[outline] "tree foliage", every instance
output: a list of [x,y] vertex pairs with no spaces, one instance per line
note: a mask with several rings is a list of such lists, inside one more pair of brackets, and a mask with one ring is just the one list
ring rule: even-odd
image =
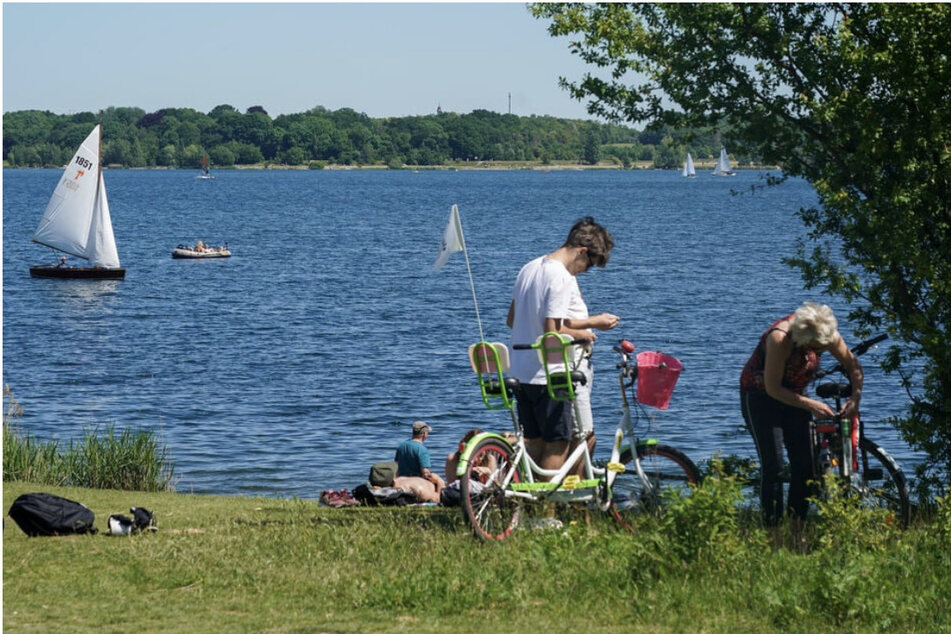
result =
[[[534,116],[522,117],[478,110],[468,114],[446,113],[374,120],[347,107],[334,112],[318,106],[306,112],[271,118],[262,106],[251,106],[244,113],[225,103],[205,114],[189,108],[166,108],[149,113],[137,108],[108,108],[98,116],[91,113],[64,115],[35,111],[21,111],[4,114],[3,156],[7,164],[16,167],[64,165],[97,120],[104,125],[103,159],[106,163],[130,167],[163,167],[198,168],[202,154],[216,167],[266,163],[300,165],[318,162],[363,165],[438,165],[456,161],[563,161],[596,163],[600,157],[629,165],[635,160],[652,160],[655,154],[641,136],[654,134],[615,124]],[[712,132],[691,134],[667,132],[674,135],[674,151],[682,157],[688,145],[696,158],[714,155]],[[638,155],[631,157],[628,148],[637,143]]]
[[909,410],[896,424],[910,444],[928,454],[920,474],[948,481],[951,470],[951,117],[951,4],[703,4],[610,4],[534,5],[534,16],[550,20],[550,34],[571,37],[571,50],[596,68],[576,81],[561,80],[574,97],[588,102],[588,112],[617,121],[697,128],[727,124],[732,134],[767,163],[781,164],[786,176],[802,176],[815,187],[820,205],[799,213],[810,233],[789,262],[801,269],[807,288],[820,287],[849,301],[854,307],[849,318],[866,331],[883,328],[906,345],[890,349],[885,368],[901,372],[912,398]]

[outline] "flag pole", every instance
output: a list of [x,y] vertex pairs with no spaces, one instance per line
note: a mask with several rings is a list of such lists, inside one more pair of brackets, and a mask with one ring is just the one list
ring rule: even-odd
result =
[[446,226],[440,251],[434,266],[434,270],[439,270],[445,263],[453,252],[463,251],[465,258],[467,271],[475,309],[480,341],[485,340],[477,299],[474,282],[462,227],[457,204],[452,204],[449,221]]
[[[481,319],[476,294],[473,277],[464,238],[463,236],[463,252],[465,256],[466,265],[474,304],[479,333],[480,341],[485,341]],[[460,221],[460,231],[461,229],[461,219]]]

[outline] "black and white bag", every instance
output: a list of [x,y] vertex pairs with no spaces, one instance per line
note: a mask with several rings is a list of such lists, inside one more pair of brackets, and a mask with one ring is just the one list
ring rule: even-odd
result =
[[20,496],[13,502],[8,514],[25,533],[31,537],[91,533],[97,532],[94,526],[95,515],[92,511],[80,503],[48,493],[28,493]]
[[120,514],[116,514],[110,515],[107,521],[107,535],[130,535],[136,533],[147,531],[158,531],[152,512],[142,507],[131,507],[130,510],[132,517]]

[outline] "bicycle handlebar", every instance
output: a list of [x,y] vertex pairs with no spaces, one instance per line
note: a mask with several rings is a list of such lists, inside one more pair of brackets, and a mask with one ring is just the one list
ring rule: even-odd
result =
[[[537,349],[541,347],[543,343],[539,342],[534,344],[513,344],[512,348],[515,350],[522,350]],[[565,345],[584,345],[590,343],[590,340],[586,338],[579,338],[566,343]]]
[[852,348],[852,352],[857,356],[864,354],[869,349],[876,344],[888,338],[887,334],[883,333],[861,342]]
[[[867,352],[871,347],[888,338],[887,334],[883,333],[870,338],[859,343],[851,348],[852,353],[856,356],[860,356]],[[819,370],[814,377],[818,380],[834,373],[844,373],[844,369],[841,364],[838,364],[826,370]]]

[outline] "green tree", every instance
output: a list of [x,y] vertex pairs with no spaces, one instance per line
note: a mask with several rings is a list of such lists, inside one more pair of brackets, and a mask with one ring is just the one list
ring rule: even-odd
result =
[[[228,145],[223,145],[214,146],[209,152],[209,159],[212,164],[213,165],[229,167],[235,164],[236,157]],[[200,156],[199,158],[199,165],[200,163]]]
[[670,169],[679,167],[681,163],[681,156],[685,156],[683,149],[674,140],[671,135],[666,135],[661,140],[660,144],[655,146],[653,161],[655,168],[666,169]]
[[196,144],[192,144],[184,147],[181,152],[179,157],[178,166],[185,169],[196,169],[200,167],[201,163],[202,149]]
[[[252,106],[243,114],[226,103],[205,114],[190,108],[165,108],[148,114],[137,108],[110,108],[97,114],[89,112],[67,115],[30,111],[4,114],[4,157],[13,165],[61,165],[60,153],[71,153],[98,120],[103,123],[108,162],[132,166],[167,166],[193,167],[194,153],[185,150],[193,145],[208,150],[224,145],[239,165],[274,160],[296,160],[387,165],[393,162],[420,161],[437,165],[452,160],[517,160],[576,161],[584,155],[583,130],[590,129],[589,160],[595,156],[595,138],[601,154],[605,145],[637,143],[639,132],[629,127],[607,123],[561,119],[553,117],[504,115],[480,109],[464,115],[454,113],[375,120],[348,107],[334,112],[318,106],[304,113],[281,115],[272,121],[262,106]],[[654,145],[637,146],[638,155],[653,157]],[[682,132],[664,128],[679,144]]]
[[585,126],[581,136],[582,142],[583,161],[589,165],[596,165],[600,160],[601,153],[600,144],[600,137],[598,128],[593,124]]
[[234,154],[234,162],[239,164],[246,165],[256,164],[265,162],[265,158],[259,147],[251,144],[237,143],[233,143],[231,147]]
[[302,165],[307,159],[305,152],[302,148],[295,146],[283,151],[279,156],[283,161],[285,163],[289,165]]
[[156,158],[156,165],[168,167],[177,167],[178,154],[177,149],[174,145],[165,145],[160,148]]
[[236,139],[237,135],[240,134],[243,117],[239,111],[232,106],[225,104],[215,107],[208,115],[215,123],[211,130],[213,134],[217,135],[217,140],[221,142],[227,142]]
[[951,97],[951,5],[945,4],[610,4],[534,5],[533,15],[551,20],[549,31],[554,36],[570,36],[573,53],[605,71],[562,83],[577,99],[588,100],[588,112],[618,120],[712,127],[724,125],[765,160],[782,165],[785,177],[798,175],[814,185],[820,205],[799,212],[809,232],[791,263],[800,268],[807,288],[820,287],[852,303],[851,321],[867,331],[883,328],[906,345],[891,348],[884,367],[901,372],[912,397],[910,408],[896,423],[911,446],[928,454],[920,474],[949,482],[951,471]]

